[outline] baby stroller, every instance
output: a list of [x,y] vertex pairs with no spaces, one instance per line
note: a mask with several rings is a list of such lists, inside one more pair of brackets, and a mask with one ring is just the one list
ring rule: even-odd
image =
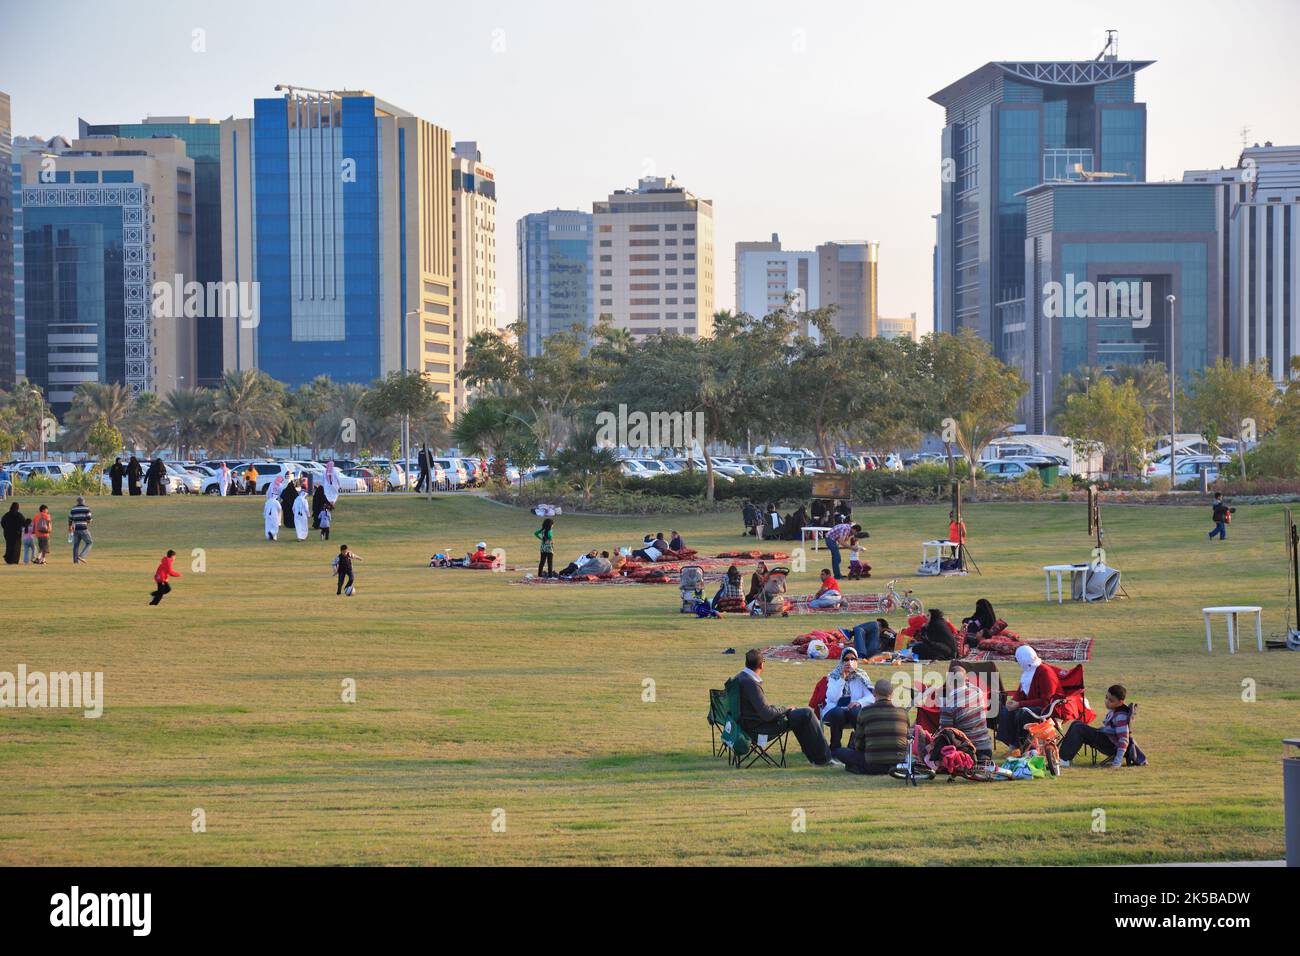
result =
[[787,577],[790,572],[789,567],[779,566],[770,569],[761,593],[750,605],[751,614],[755,616],[772,616],[778,614],[783,617],[788,616],[789,604],[784,596],[787,590]]
[[679,590],[681,602],[680,613],[687,614],[692,614],[696,612],[697,603],[704,599],[704,586],[705,580],[703,567],[697,565],[686,565],[681,568],[679,579]]

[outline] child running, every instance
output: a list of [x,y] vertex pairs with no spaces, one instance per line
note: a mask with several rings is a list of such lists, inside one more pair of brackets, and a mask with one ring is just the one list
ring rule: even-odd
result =
[[346,579],[346,589],[349,595],[352,593],[354,583],[353,562],[361,560],[358,555],[350,551],[347,544],[340,545],[340,551],[334,563],[337,574],[338,584],[336,595],[344,594]]
[[328,540],[330,536],[331,518],[331,511],[327,508],[320,512],[318,521],[319,521],[320,536],[322,540]]
[[151,598],[150,605],[158,605],[163,597],[172,590],[168,579],[172,577],[180,577],[181,573],[174,569],[174,559],[176,552],[169,549],[161,560],[159,565],[155,572],[154,578],[156,585],[155,591],[151,592]]

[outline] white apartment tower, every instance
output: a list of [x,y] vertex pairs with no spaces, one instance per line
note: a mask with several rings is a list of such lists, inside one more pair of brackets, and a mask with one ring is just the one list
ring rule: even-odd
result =
[[610,316],[615,327],[628,329],[638,339],[663,330],[702,338],[712,335],[714,306],[713,206],[711,200],[699,199],[669,177],[643,177],[634,189],[614,191],[606,200],[593,203],[595,290],[595,312],[598,317]]
[[[481,153],[475,141],[461,141],[454,144],[452,162],[453,333],[454,371],[458,373],[464,364],[467,344],[480,331],[496,330],[497,286],[496,205],[495,172],[481,162]],[[469,394],[464,383],[457,378],[454,383],[456,409],[463,409],[468,405]]]

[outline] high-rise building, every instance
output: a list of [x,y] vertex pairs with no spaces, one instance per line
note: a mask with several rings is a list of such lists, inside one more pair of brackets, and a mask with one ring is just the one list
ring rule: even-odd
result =
[[[4,187],[0,192],[0,390],[12,390],[16,382],[16,363],[14,278],[15,274],[13,239],[14,218],[13,213],[13,191]],[[0,92],[0,175],[9,176],[12,164],[11,102],[8,94]]]
[[992,345],[995,355],[1015,365],[1025,359],[1025,202],[1020,193],[1043,182],[1062,181],[1103,173],[1134,182],[1146,179],[1146,107],[1135,100],[1135,74],[1153,61],[1119,60],[1110,43],[1100,57],[1089,61],[1008,61],[987,63],[929,97],[946,111],[942,140],[941,209],[936,263],[940,300],[936,308],[936,330],[950,332],[969,327]]
[[878,302],[878,243],[873,241],[835,241],[819,245],[816,250],[818,275],[819,308],[834,307],[832,319],[836,331],[843,336],[873,337],[877,334]]
[[[454,371],[458,372],[464,366],[467,344],[477,333],[496,330],[497,287],[496,256],[496,186],[494,170],[484,165],[476,141],[455,142],[452,159],[453,338],[454,342]],[[469,394],[465,384],[457,378],[454,382],[456,406],[462,410],[468,403]]]
[[789,300],[792,310],[803,311],[819,308],[821,303],[818,253],[811,251],[782,250],[779,234],[773,233],[770,242],[736,242],[735,247],[736,312],[759,318],[784,308]]
[[517,222],[519,318],[526,326],[525,352],[531,356],[540,355],[543,341],[553,332],[570,330],[575,326],[590,330],[594,323],[593,292],[593,216],[588,212],[555,209],[526,215]]
[[419,370],[428,377],[454,415],[451,214],[452,148],[448,131],[365,92],[288,90],[282,97],[256,99],[253,117],[221,122],[223,280],[258,290],[258,316],[224,321],[223,359],[227,368],[256,368],[294,387],[323,374],[338,382],[368,382],[393,370]]
[[75,141],[62,154],[28,152],[22,159],[23,244],[26,377],[43,388],[57,412],[66,408],[77,385],[86,382],[122,382],[135,391],[165,392],[194,385],[194,321],[176,308],[155,312],[154,280],[189,282],[194,270],[193,188],[194,166],[179,139],[165,138],[143,141],[98,137]]
[[1221,313],[1224,317],[1222,352],[1239,364],[1263,362],[1279,384],[1291,379],[1290,360],[1300,353],[1300,146],[1277,146],[1267,143],[1243,149],[1236,168],[1186,172],[1183,182],[1212,184],[1216,189],[1219,236],[1217,255],[1221,263]]
[[15,137],[12,143],[11,170],[12,250],[14,269],[13,294],[13,315],[15,380],[26,378],[25,293],[25,275],[23,250],[22,203],[22,164],[24,157],[30,154],[57,156],[68,149],[68,141],[62,137],[56,136],[48,140],[37,137]]
[[1217,224],[1218,186],[1190,182],[1130,183],[1076,182],[1040,184],[1025,191],[1028,233],[1024,285],[1034,293],[1028,297],[1025,360],[1018,367],[1032,389],[1021,410],[1032,430],[1043,434],[1061,377],[1086,366],[1109,368],[1152,361],[1169,363],[1171,355],[1181,377],[1222,357],[1221,269]]
[[876,333],[878,337],[890,339],[899,338],[906,338],[917,341],[917,317],[915,311],[906,317],[892,317],[878,316],[877,321],[877,329]]
[[[222,281],[221,242],[221,194],[219,125],[217,121],[186,116],[147,117],[139,123],[92,124],[79,119],[79,135],[83,138],[108,135],[129,139],[148,139],[171,136],[184,141],[187,156],[194,161],[194,185],[193,190],[195,261],[194,280],[204,285]],[[201,315],[196,317],[196,381],[198,386],[209,387],[219,383],[223,373],[221,317]]]
[[642,337],[664,330],[703,338],[712,335],[714,300],[713,208],[711,200],[699,199],[670,177],[643,177],[634,189],[618,190],[593,205],[593,225],[595,229],[596,316],[610,316],[615,327],[628,329],[634,337]]

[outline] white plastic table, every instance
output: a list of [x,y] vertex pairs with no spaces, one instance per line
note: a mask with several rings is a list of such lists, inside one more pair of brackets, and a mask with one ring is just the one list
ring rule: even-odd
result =
[[833,529],[829,527],[815,526],[804,526],[801,530],[801,541],[806,541],[810,532],[812,534],[813,548],[814,551],[818,550],[818,546],[819,536],[824,539],[825,534]]
[[[946,540],[931,540],[923,543],[922,566],[933,560],[940,566],[945,557],[956,561],[960,556],[960,543]],[[933,550],[933,558],[930,557]]]
[[1050,602],[1051,592],[1051,575],[1055,572],[1058,598],[1058,604],[1063,604],[1062,587],[1062,574],[1067,572],[1084,571],[1084,588],[1086,592],[1088,564],[1052,564],[1044,567],[1046,599]]
[[1239,639],[1238,615],[1254,613],[1258,651],[1263,652],[1264,648],[1262,634],[1262,606],[1217,606],[1202,608],[1205,622],[1207,643],[1207,652],[1212,653],[1211,614],[1222,614],[1226,617],[1228,648],[1230,653],[1235,653]]

